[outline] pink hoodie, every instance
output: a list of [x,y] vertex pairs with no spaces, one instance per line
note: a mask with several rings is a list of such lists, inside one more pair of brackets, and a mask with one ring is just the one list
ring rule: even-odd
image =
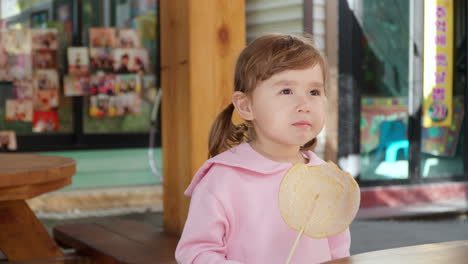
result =
[[[278,206],[278,193],[281,180],[292,164],[276,162],[268,159],[257,152],[247,143],[243,143],[206,161],[195,175],[185,194],[192,197],[188,217],[180,240],[175,253],[178,263],[187,264],[216,264],[221,263],[242,264],[264,264],[285,263],[298,233],[286,225],[280,214]],[[296,264],[307,264],[324,262],[330,260],[349,256],[350,242],[350,234],[348,229],[335,236],[323,239],[313,239],[303,235],[290,262]],[[317,165],[325,162],[310,151],[305,152],[309,159],[309,165]]]

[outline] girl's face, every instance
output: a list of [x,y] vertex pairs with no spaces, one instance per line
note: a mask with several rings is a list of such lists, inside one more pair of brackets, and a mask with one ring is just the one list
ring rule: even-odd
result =
[[320,64],[301,70],[291,70],[282,72],[274,75],[270,78],[257,84],[256,90],[255,88],[250,99],[251,119],[259,142],[288,146],[301,146],[317,136],[324,126],[326,106],[327,101],[325,96],[322,70]]

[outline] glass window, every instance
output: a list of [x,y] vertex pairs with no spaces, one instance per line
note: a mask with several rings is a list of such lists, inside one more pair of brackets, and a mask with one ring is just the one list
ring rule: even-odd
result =
[[[159,45],[157,28],[158,0],[59,0],[5,1],[1,0],[0,5],[0,20],[2,27],[0,34],[0,130],[14,130],[18,136],[55,136],[59,136],[68,144],[84,145],[102,141],[99,136],[103,134],[111,134],[117,137],[128,135],[136,136],[140,145],[144,142],[151,123],[150,116],[154,104],[159,74]],[[112,139],[108,139],[102,144],[114,144]],[[50,137],[47,142],[54,141]]]
[[53,19],[54,2],[50,0],[40,0],[36,1],[1,1],[1,22],[4,26],[1,31],[0,58],[0,82],[2,82],[2,95],[0,99],[0,130],[13,130],[19,135],[30,135],[34,133],[69,134],[73,132],[73,125],[72,100],[61,92],[61,78],[64,68],[61,58],[64,48],[71,45],[71,30],[65,27]]
[[[157,8],[156,1],[127,0],[111,1],[107,0],[100,2],[92,0],[83,0],[82,40],[84,46],[90,47],[91,68],[96,61],[98,65],[90,75],[91,89],[96,87],[101,88],[102,83],[114,83],[114,89],[119,90],[108,96],[100,92],[96,95],[85,98],[83,110],[84,123],[83,127],[85,133],[145,132],[149,130],[152,104],[151,95],[156,87],[156,64],[159,60],[156,34],[156,18]],[[103,36],[109,36],[109,43],[98,43],[93,40],[102,40]],[[107,59],[110,64],[104,65]],[[108,110],[100,111],[107,108],[115,112]],[[103,15],[96,17],[96,13]],[[95,35],[95,39],[91,39]]]
[[408,118],[408,93],[409,85],[408,81],[409,67],[409,20],[410,10],[409,1],[399,0],[390,2],[365,0],[363,1],[355,1],[352,9],[359,28],[356,32],[361,44],[361,55],[358,61],[360,69],[356,77],[361,89],[360,147],[361,155],[361,180],[408,179],[408,155],[409,143],[407,138]]

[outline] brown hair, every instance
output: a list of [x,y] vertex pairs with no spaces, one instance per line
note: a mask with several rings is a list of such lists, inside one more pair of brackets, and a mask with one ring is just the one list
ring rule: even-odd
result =
[[[242,51],[237,60],[234,79],[234,90],[242,92],[250,96],[259,82],[267,80],[275,74],[288,70],[293,70],[304,69],[319,64],[322,69],[324,82],[325,84],[327,79],[326,62],[324,58],[312,43],[310,36],[303,36],[287,34],[268,34],[258,38],[253,41]],[[245,141],[250,141],[255,135],[255,131],[253,130],[249,121],[239,125],[232,124],[232,116],[235,106],[231,103],[218,115],[211,128],[209,139],[209,157],[215,156],[221,152]],[[314,148],[317,140],[314,138],[301,147],[301,150],[309,150]]]

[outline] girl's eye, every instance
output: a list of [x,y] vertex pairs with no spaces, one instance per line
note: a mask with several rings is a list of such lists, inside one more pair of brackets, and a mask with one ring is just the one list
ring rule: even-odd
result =
[[280,94],[284,94],[287,95],[292,94],[292,90],[290,89],[284,89],[280,91]]
[[316,90],[312,90],[311,92],[310,90],[310,94],[314,96],[316,96],[320,95],[320,91]]

